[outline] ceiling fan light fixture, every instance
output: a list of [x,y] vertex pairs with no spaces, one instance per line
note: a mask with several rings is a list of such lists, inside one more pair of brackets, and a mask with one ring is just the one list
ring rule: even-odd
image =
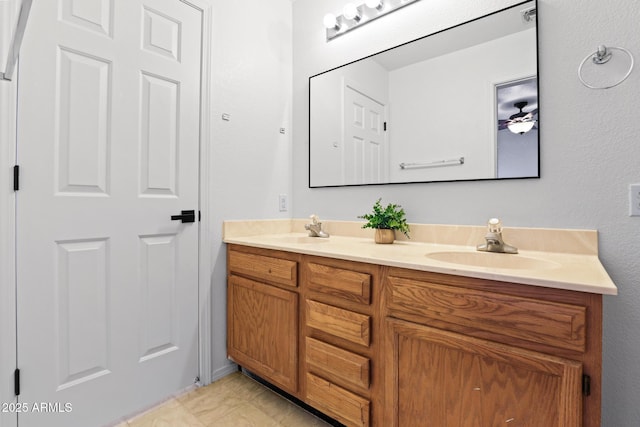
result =
[[530,121],[522,121],[512,122],[507,125],[507,127],[512,133],[519,134],[521,135],[530,131],[533,127],[536,121],[532,120],[528,120]]
[[528,101],[521,101],[514,103],[514,107],[518,108],[520,111],[510,116],[507,124],[507,128],[513,133],[522,135],[528,132],[532,129],[535,124],[536,120],[533,119],[532,113],[527,113],[522,110],[528,105]]

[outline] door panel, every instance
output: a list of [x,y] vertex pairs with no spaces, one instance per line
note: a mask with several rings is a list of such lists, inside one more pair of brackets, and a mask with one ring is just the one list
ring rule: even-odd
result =
[[57,242],[56,265],[57,275],[55,284],[58,306],[55,333],[58,350],[58,390],[62,390],[109,373],[108,366],[108,356],[110,349],[108,330],[110,323],[108,307],[109,282],[107,277],[108,253],[108,239],[93,239],[91,240]]
[[346,184],[360,184],[385,182],[388,176],[387,155],[388,150],[384,130],[385,105],[377,101],[365,94],[345,84],[344,91],[344,131],[343,174]]
[[404,427],[434,425],[446,427],[490,427],[502,425],[536,427],[577,427],[582,425],[582,401],[581,386],[582,366],[579,361],[561,358],[396,319],[387,318],[387,342],[392,348],[387,357],[387,385],[389,389],[386,397],[387,425]]
[[58,101],[56,107],[58,116],[56,120],[59,130],[56,140],[57,158],[56,164],[58,184],[56,189],[60,193],[88,193],[94,195],[107,195],[110,181],[109,173],[110,137],[110,103],[112,71],[110,61],[60,47],[58,54]]
[[184,209],[198,209],[201,13],[177,0],[54,0],[34,2],[28,30],[24,40],[19,75],[18,158],[23,170],[23,186],[18,195],[17,253],[18,289],[18,363],[23,375],[21,401],[69,404],[70,411],[29,412],[19,416],[20,426],[83,426],[103,425],[155,403],[192,384],[198,372],[198,223],[184,224],[169,218]]
[[240,365],[256,372],[284,390],[293,393],[298,391],[298,297],[297,293],[231,274],[228,279],[227,294],[227,304],[229,308],[227,321],[228,325],[227,348],[228,356]]
[[178,146],[178,117],[179,101],[178,97],[179,89],[178,83],[159,77],[142,73],[142,117],[141,130],[142,134],[141,173],[140,179],[142,194],[149,196],[154,195],[177,196]]
[[176,235],[166,235],[164,236],[141,236],[140,241],[141,281],[140,285],[142,306],[140,312],[141,337],[140,335],[141,353],[140,361],[144,362],[172,351],[178,350],[177,344],[178,332],[176,322],[177,318],[176,307],[173,303],[177,289],[176,276],[177,269],[176,250]]
[[148,51],[156,53],[176,61],[180,61],[180,37],[181,33],[180,22],[146,6],[144,8],[144,17],[143,48]]
[[112,35],[112,25],[111,12],[113,9],[114,0],[84,0],[80,1],[68,0],[63,0],[60,2],[61,20],[84,28],[91,31],[111,37]]

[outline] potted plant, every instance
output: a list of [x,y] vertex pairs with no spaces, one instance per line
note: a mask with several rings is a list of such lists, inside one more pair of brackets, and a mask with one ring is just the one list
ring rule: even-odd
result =
[[400,231],[409,238],[409,225],[407,224],[404,210],[399,205],[389,203],[384,209],[379,198],[374,204],[372,213],[362,215],[357,217],[367,221],[361,228],[372,228],[376,230],[375,239],[375,243],[393,243],[395,236],[395,230]]

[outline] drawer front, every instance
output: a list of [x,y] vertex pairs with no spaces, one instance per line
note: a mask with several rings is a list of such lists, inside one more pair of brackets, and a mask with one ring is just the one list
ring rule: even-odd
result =
[[297,263],[294,261],[259,255],[235,251],[229,251],[229,256],[228,263],[231,271],[252,277],[288,286],[297,287]]
[[338,377],[341,380],[363,389],[368,389],[370,384],[370,359],[340,348],[309,337],[306,337],[306,361],[308,366],[308,370],[333,380]]
[[308,275],[309,289],[315,291],[330,295],[365,304],[370,304],[371,300],[371,275],[369,274],[313,263],[308,263]]
[[310,405],[349,426],[369,426],[370,422],[370,404],[369,400],[365,399],[338,386],[312,374],[307,374],[307,401]]
[[370,316],[357,313],[307,299],[306,304],[306,322],[309,327],[326,332],[337,337],[369,347],[370,341]]
[[469,327],[516,338],[581,352],[585,352],[586,307],[502,294],[390,276],[387,281],[386,294],[390,315],[401,318],[403,313],[422,316],[427,319],[432,319]]

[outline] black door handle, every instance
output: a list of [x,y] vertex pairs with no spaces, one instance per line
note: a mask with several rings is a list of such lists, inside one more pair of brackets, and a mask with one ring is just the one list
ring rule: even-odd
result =
[[179,220],[183,223],[191,223],[195,222],[195,211],[193,210],[182,210],[180,215],[173,215],[171,216],[171,220]]

